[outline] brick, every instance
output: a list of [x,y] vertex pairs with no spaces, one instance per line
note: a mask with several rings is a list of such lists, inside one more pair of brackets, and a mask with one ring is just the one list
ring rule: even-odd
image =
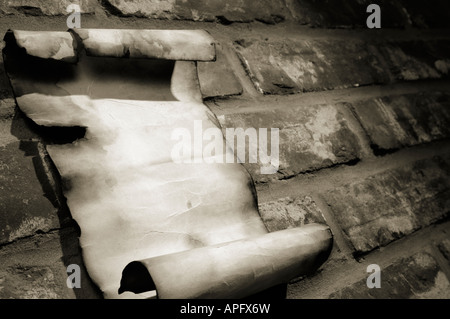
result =
[[446,239],[444,240],[438,244],[438,248],[440,251],[449,262],[450,262],[450,239]]
[[382,62],[371,51],[367,44],[362,41],[354,40],[306,40],[302,41],[282,40],[264,42],[244,39],[237,41],[235,47],[253,82],[258,91],[265,94],[289,94],[308,91],[317,91],[390,82],[389,75],[382,67]]
[[377,174],[360,181],[355,181],[340,187],[327,191],[323,195],[344,233],[357,253],[366,252],[389,243],[405,236],[420,228],[427,226],[445,218],[450,211],[450,156],[445,157],[437,157],[427,160],[422,160]]
[[[279,128],[279,168],[277,174],[261,174],[260,169],[262,165],[258,155],[258,163],[254,164],[249,163],[248,156],[249,145],[246,145],[246,158],[244,164],[256,182],[265,182],[275,179],[283,179],[291,177],[304,172],[358,160],[360,151],[356,136],[350,129],[347,122],[338,106],[325,104],[278,109],[264,110],[257,112],[226,114],[218,117],[224,130],[229,129],[244,128],[242,129],[254,128],[259,132],[259,128],[267,128],[268,142],[272,142],[270,134],[272,128]],[[267,148],[270,153],[270,144]]]
[[[381,268],[381,288],[368,288],[366,283],[367,277],[336,292],[330,294],[329,298],[336,299],[434,299],[446,299],[450,298],[450,284],[446,276],[439,266],[436,260],[430,255],[424,252],[420,252],[410,257],[399,260],[385,268]],[[361,273],[366,272],[364,268]]]
[[352,108],[369,137],[375,153],[415,145],[440,139],[450,137],[450,94],[445,92],[425,92],[423,93],[381,97],[367,100],[363,100],[352,103]]
[[386,41],[337,40],[337,39],[294,41],[290,40],[269,40],[263,41],[251,39],[242,39],[235,42],[235,47],[244,66],[258,91],[265,94],[290,94],[308,91],[316,91],[393,82],[398,81],[437,79],[449,76],[450,67],[450,41],[446,40]]
[[[333,27],[337,28],[362,27],[366,27],[366,20],[369,15],[366,11],[367,6],[374,2],[370,0],[355,1],[335,0],[330,0],[325,3],[319,1],[309,0],[287,0],[287,4],[291,9],[293,17],[301,24],[307,24],[316,27]],[[400,27],[404,26],[406,22],[401,10],[394,1],[385,0],[375,2],[380,6],[381,12],[381,24],[382,28],[391,27]]]
[[141,1],[115,0],[107,0],[107,6],[111,13],[128,16],[135,16],[162,19],[176,19],[200,21],[218,21],[223,23],[260,21],[266,23],[273,24],[290,18],[290,12],[285,6],[283,0],[274,0],[276,1],[263,0],[258,2],[234,0],[228,0],[225,6],[222,0],[196,0],[192,1],[174,0],[163,0],[155,2]]
[[[98,289],[92,282],[83,264],[77,231],[73,228],[66,228],[57,232],[37,235],[16,242],[0,248],[0,299],[55,299],[72,299],[76,298],[89,299],[101,298],[102,296]],[[67,267],[72,264],[80,265],[80,279],[81,287],[72,289],[67,287],[66,282],[68,276]]]
[[316,205],[312,198],[308,196],[298,197],[294,198],[288,197],[279,199],[275,201],[271,201],[259,204],[259,212],[266,226],[270,232],[291,228],[300,227],[306,224],[313,223],[320,223],[324,224],[326,223],[321,211]]
[[430,40],[426,41],[418,40],[413,41],[391,42],[385,42],[376,44],[379,51],[383,57],[390,71],[397,80],[437,79],[447,75],[450,67],[450,40]]
[[77,0],[79,1],[67,0],[50,1],[42,0],[0,0],[0,11],[9,14],[13,14],[22,13],[28,15],[38,16],[43,15],[51,16],[58,15],[68,15],[67,8],[70,4],[79,4],[82,13],[94,13],[99,7],[98,1],[94,0]]
[[55,292],[57,284],[55,282],[55,277],[52,271],[49,267],[17,267],[15,268],[10,268],[0,274],[0,298],[7,298],[32,299],[58,299],[61,297]]
[[216,42],[216,61],[212,62],[198,62],[197,65],[200,87],[203,98],[222,97],[241,94],[243,89],[240,83],[233,72],[228,60],[223,51],[222,45]]
[[56,228],[60,226],[57,207],[46,196],[50,198],[51,194],[48,188],[48,182],[45,175],[43,166],[38,153],[37,147],[37,142],[16,141],[0,148],[0,243],[5,243],[13,241],[20,238],[32,235],[39,231],[46,231]]

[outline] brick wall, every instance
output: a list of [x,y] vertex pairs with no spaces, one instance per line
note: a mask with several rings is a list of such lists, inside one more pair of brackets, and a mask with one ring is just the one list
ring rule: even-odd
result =
[[[275,175],[261,175],[258,164],[245,164],[255,181],[261,216],[270,231],[316,222],[328,223],[336,240],[330,258],[316,273],[292,281],[288,287],[287,298],[450,298],[450,78],[450,4],[445,1],[348,1],[280,0],[272,1],[164,0],[152,2],[115,0],[56,1],[0,0],[0,35],[11,29],[42,30],[66,30],[66,6],[78,2],[82,9],[81,26],[85,28],[184,29],[206,29],[217,40],[217,61],[198,63],[199,77],[204,101],[217,116],[223,128],[280,128],[280,167]],[[62,193],[58,176],[46,152],[46,144],[61,143],[58,136],[81,137],[83,132],[63,132],[38,127],[18,111],[0,59],[0,298],[100,298],[101,295],[82,266],[82,289],[68,289],[66,267],[71,264],[83,265],[77,238],[80,231],[71,218]],[[366,28],[366,6],[372,2],[381,6],[382,29]],[[381,288],[369,289],[366,284],[367,268],[372,263],[381,267]]]

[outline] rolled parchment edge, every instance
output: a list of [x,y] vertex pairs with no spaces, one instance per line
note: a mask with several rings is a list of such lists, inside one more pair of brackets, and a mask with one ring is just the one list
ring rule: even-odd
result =
[[211,35],[205,30],[187,30],[129,29],[80,29],[69,29],[82,45],[85,51],[88,56],[126,58],[143,58],[160,59],[184,61],[215,61],[216,57],[215,41]]
[[8,30],[4,38],[5,42],[14,42],[18,48],[25,50],[26,54],[35,57],[71,63],[77,63],[79,50],[83,50],[88,56],[120,58],[139,58],[173,60],[180,61],[191,61],[212,62],[216,60],[215,39],[206,30],[176,30],[140,29],[133,30],[127,29],[88,29],[79,28],[65,31],[44,31]]
[[297,277],[315,272],[329,257],[333,244],[333,237],[329,227],[321,224],[309,224],[301,227],[288,229],[270,233],[259,236],[211,246],[207,246],[177,253],[154,257],[129,263],[123,270],[119,294],[128,291],[138,294],[155,289],[159,299],[215,299],[244,298],[280,284],[284,284]]

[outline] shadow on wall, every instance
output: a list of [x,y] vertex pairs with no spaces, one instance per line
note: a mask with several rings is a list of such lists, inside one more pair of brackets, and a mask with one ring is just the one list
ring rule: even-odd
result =
[[[84,265],[78,238],[80,234],[80,229],[77,224],[72,218],[64,197],[62,194],[62,183],[59,175],[51,160],[48,155],[41,156],[46,153],[44,145],[69,143],[83,136],[84,136],[84,128],[75,127],[71,128],[49,128],[39,126],[29,119],[16,107],[15,113],[12,120],[11,133],[20,140],[20,144],[19,148],[24,154],[24,156],[31,157],[36,175],[41,185],[44,196],[49,200],[54,207],[58,209],[58,216],[60,227],[58,233],[62,250],[62,261],[66,269],[70,264],[75,264],[80,266],[81,274],[81,288],[72,288],[77,299],[95,299],[102,298],[102,293],[90,278]],[[61,285],[67,285],[63,281]],[[50,174],[52,180],[48,179]]]

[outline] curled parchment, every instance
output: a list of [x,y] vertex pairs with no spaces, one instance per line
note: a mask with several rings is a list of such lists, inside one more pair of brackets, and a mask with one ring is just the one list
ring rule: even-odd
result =
[[[214,61],[214,41],[207,32],[197,31],[73,29],[69,32],[47,32],[9,31],[5,36],[4,61],[18,105],[23,112],[38,125],[61,127],[84,127],[86,135],[70,144],[47,145],[47,150],[61,176],[65,187],[63,191],[72,215],[81,229],[80,244],[88,273],[107,298],[142,298],[151,296],[150,290],[161,298],[234,298],[245,297],[317,269],[328,257],[332,243],[331,231],[325,225],[311,225],[272,233],[268,232],[258,213],[254,186],[250,176],[241,164],[199,161],[173,162],[171,154],[177,142],[173,137],[174,130],[182,128],[193,134],[193,123],[200,121],[204,130],[220,126],[214,115],[202,102],[195,61]],[[233,153],[228,147],[221,152],[216,152],[213,157],[224,157]]]

